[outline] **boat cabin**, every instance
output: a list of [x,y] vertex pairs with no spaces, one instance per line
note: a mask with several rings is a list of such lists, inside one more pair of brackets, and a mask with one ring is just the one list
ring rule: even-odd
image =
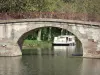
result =
[[60,46],[67,45],[75,45],[75,36],[71,35],[60,35],[62,36],[54,37],[53,45],[62,45]]

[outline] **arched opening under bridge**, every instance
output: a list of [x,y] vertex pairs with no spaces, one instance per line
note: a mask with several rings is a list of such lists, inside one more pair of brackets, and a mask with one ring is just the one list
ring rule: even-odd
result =
[[[72,55],[82,55],[83,53],[82,44],[81,42],[76,35],[64,28],[49,26],[46,26],[42,27],[36,28],[24,33],[25,34],[20,35],[22,36],[18,39],[18,44],[22,52],[22,54],[44,54],[50,54],[57,55],[60,50],[61,53],[61,51],[65,53]],[[75,39],[76,45],[72,46],[52,46],[51,48],[52,43],[54,39],[54,37],[59,36],[61,35],[71,35],[75,36]],[[49,53],[48,52],[50,51],[45,52],[47,53],[43,52],[39,53],[38,50],[38,49],[42,51],[44,51],[40,49],[53,49],[53,51],[51,50],[53,52]],[[30,50],[27,49],[31,49],[31,52],[31,53],[30,52]],[[33,52],[33,53],[32,52],[33,49],[35,49]],[[64,50],[68,50],[65,52],[64,51]],[[35,51],[36,49],[38,51]],[[42,44],[41,42],[42,40]],[[49,45],[51,46],[48,46]],[[46,48],[47,47],[49,48]]]

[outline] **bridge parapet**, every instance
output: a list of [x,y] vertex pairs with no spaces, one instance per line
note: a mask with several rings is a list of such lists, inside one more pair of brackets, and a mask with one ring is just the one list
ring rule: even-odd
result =
[[100,26],[100,22],[94,22],[88,21],[74,20],[61,19],[57,19],[47,18],[37,18],[33,19],[22,19],[8,20],[0,20],[0,24],[14,23],[18,23],[27,22],[51,22],[64,23],[76,24],[77,26],[77,24],[80,25],[85,25],[96,26]]

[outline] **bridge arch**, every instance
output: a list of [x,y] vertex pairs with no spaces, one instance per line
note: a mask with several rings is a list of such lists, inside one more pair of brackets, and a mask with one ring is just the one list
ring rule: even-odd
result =
[[[83,57],[93,57],[100,58],[100,35],[99,37],[100,33],[100,23],[94,22],[90,22],[80,21],[72,20],[56,19],[39,18],[37,19],[26,19],[16,20],[4,21],[0,22],[0,27],[2,31],[0,33],[1,34],[3,35],[0,37],[0,40],[1,38],[0,42],[5,41],[5,43],[8,43],[7,47],[10,49],[8,52],[11,51],[10,55],[8,53],[8,56],[13,56],[21,55],[21,50],[20,45],[19,47],[21,41],[22,41],[21,39],[27,34],[33,30],[37,28],[46,27],[56,27],[60,28],[65,29],[72,33],[81,41],[83,49]],[[5,49],[4,46],[3,49]],[[3,34],[4,33],[6,34]]]

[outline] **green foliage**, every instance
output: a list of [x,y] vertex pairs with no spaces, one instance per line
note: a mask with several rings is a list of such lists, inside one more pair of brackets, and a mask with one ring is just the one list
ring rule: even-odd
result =
[[63,5],[63,1],[59,0],[33,0],[32,2],[34,9],[35,7],[34,11],[40,11],[38,12],[47,11],[55,11],[63,6],[62,3]]
[[23,46],[26,46],[26,48],[31,48],[29,47],[34,48],[32,47],[37,48],[38,48],[41,47],[39,48],[51,46],[53,44],[49,41],[50,42],[46,41],[42,41],[32,40],[25,40],[23,44]]
[[18,11],[23,11],[25,9],[23,8],[26,1],[20,0],[0,0],[0,12],[8,12],[8,11],[12,12],[13,10],[13,12]]
[[0,0],[0,12],[17,12],[30,11],[40,11],[38,12],[45,11],[54,11],[60,8],[61,7],[63,2],[60,0]]
[[26,12],[33,11],[38,11],[40,12],[45,11],[49,11],[53,12],[51,11],[66,12],[76,12],[81,13],[79,12],[84,13],[94,14],[92,13],[96,14],[100,14],[100,7],[99,3],[100,5],[100,0],[0,0],[0,12],[21,12],[28,11]]
[[[37,40],[38,36],[42,41],[52,41],[55,36],[57,36],[61,35],[61,32],[63,36],[64,35],[68,34],[70,33],[66,30],[60,28],[52,27],[46,27],[42,28],[36,29],[31,32],[31,34],[30,34],[24,39],[29,40]],[[41,30],[41,34],[37,32],[40,30]],[[62,31],[62,30],[63,30],[64,31]]]

